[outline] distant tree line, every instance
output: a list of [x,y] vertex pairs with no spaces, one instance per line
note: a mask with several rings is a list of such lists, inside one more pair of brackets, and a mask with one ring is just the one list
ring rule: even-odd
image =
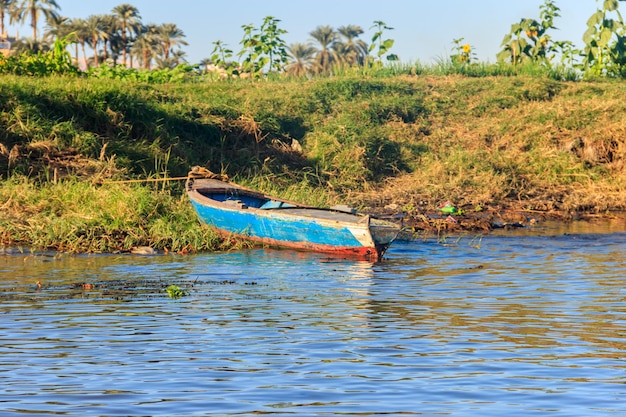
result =
[[[29,22],[32,29],[32,37],[21,37],[11,46],[14,54],[45,52],[52,50],[55,39],[64,39],[72,50],[74,61],[88,67],[96,67],[105,62],[146,69],[161,68],[172,68],[184,62],[186,53],[179,47],[187,44],[184,33],[174,23],[156,24],[143,24],[138,8],[130,4],[121,4],[115,7],[110,14],[99,14],[81,18],[69,18],[59,15],[60,7],[56,0],[0,0],[0,36],[5,33],[5,21],[8,16],[9,24],[24,24]],[[250,24],[242,26],[245,35],[241,42],[242,50],[237,54],[239,62],[232,61],[233,52],[220,41],[214,42],[215,48],[211,56],[198,64],[205,69],[212,65],[228,69],[234,72],[257,75],[262,71],[284,71],[295,75],[327,73],[337,64],[362,65],[374,58],[369,55],[374,46],[378,46],[378,59],[393,45],[393,40],[381,38],[383,30],[391,30],[382,22],[375,22],[376,32],[373,37],[372,48],[359,37],[365,32],[360,26],[354,25],[341,26],[336,30],[329,26],[320,26],[310,33],[313,43],[297,43],[287,46],[281,37],[286,31],[278,27],[279,20],[268,15],[259,29]],[[46,22],[42,37],[38,33],[38,27],[42,17]],[[398,59],[392,53],[388,59]]]
[[[173,23],[143,25],[138,9],[130,4],[122,4],[114,8],[111,13],[71,19],[59,16],[60,7],[55,0],[0,0],[0,39],[5,32],[5,18],[11,23],[23,24],[29,21],[32,28],[32,38],[19,38],[12,46],[15,54],[45,52],[51,50],[55,41],[63,40],[62,44],[73,50],[73,60],[88,68],[97,67],[106,62],[125,67],[149,69],[171,69],[185,63],[185,52],[180,48],[187,44],[184,33]],[[365,32],[361,26],[350,24],[336,28],[326,25],[319,26],[309,33],[310,40],[287,45],[282,37],[287,32],[279,26],[280,20],[268,15],[257,28],[252,24],[242,25],[243,35],[236,53],[222,41],[213,41],[213,51],[195,67],[224,76],[257,77],[270,73],[281,73],[297,76],[332,74],[343,68],[382,66],[383,60],[398,61],[399,57],[390,51],[394,43],[393,39],[386,38],[386,33],[393,29],[381,21],[374,21],[370,29],[373,33],[368,42],[360,38]],[[589,19],[583,37],[584,47],[578,50],[570,40],[555,40],[552,34],[557,28],[554,22],[561,14],[554,0],[546,0],[540,7],[539,18],[524,18],[512,25],[510,33],[505,35],[497,58],[500,65],[522,66],[528,63],[550,69],[563,69],[574,72],[576,77],[599,76],[626,78],[626,25],[619,10],[620,0],[596,0],[599,6]],[[454,68],[466,68],[477,65],[472,46],[460,38],[452,40],[455,46],[446,64]],[[42,16],[46,23],[43,36],[39,39],[37,28]]]
[[[24,52],[48,52],[56,39],[65,38],[73,50],[75,62],[83,62],[86,67],[99,66],[102,62],[107,62],[150,69],[154,67],[163,68],[172,68],[184,61],[185,53],[179,46],[187,44],[184,33],[174,23],[154,24],[143,24],[138,9],[130,4],[121,4],[115,7],[110,14],[91,15],[85,18],[72,18],[62,17],[59,13],[60,8],[56,0],[0,0],[0,34],[5,34],[5,18],[9,16],[9,23],[25,24],[28,20],[32,28],[32,38],[18,38],[11,49],[17,54]],[[38,24],[42,15],[46,22],[42,38],[38,36]],[[92,54],[87,54],[87,47]]]
[[[286,32],[278,27],[280,20],[268,15],[258,29],[253,24],[243,25],[244,36],[240,43],[242,49],[237,53],[238,61],[232,60],[233,51],[221,41],[213,42],[214,47],[211,57],[202,61],[200,65],[205,68],[222,68],[229,74],[257,76],[266,71],[286,72],[288,74],[298,76],[324,74],[331,74],[337,67],[346,66],[350,67],[380,64],[384,55],[389,61],[398,60],[397,55],[388,53],[395,40],[383,38],[384,32],[393,29],[381,21],[375,21],[372,27],[375,31],[370,45],[360,38],[364,31],[362,27],[357,25],[340,26],[337,30],[327,25],[319,26],[310,33],[311,40],[305,43],[298,42],[287,45],[281,37]],[[375,56],[369,53],[376,51]]]

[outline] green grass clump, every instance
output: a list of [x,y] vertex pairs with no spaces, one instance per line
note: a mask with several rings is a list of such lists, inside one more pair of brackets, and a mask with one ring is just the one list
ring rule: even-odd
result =
[[0,185],[0,201],[4,201],[0,215],[0,242],[12,246],[25,246],[36,249],[52,249],[69,252],[96,253],[122,251],[128,251],[135,247],[146,246],[169,252],[191,252],[219,249],[221,241],[211,230],[201,225],[188,202],[168,192],[135,185],[115,184],[97,186],[85,181],[68,180],[56,184],[48,183],[39,185],[23,177],[13,177]]

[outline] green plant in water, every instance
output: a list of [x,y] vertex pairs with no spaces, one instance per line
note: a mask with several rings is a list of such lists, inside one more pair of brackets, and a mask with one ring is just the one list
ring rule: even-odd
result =
[[482,240],[482,236],[478,235],[477,235],[473,237],[469,243],[469,246],[475,249],[481,249]]
[[185,290],[176,285],[169,285],[166,289],[166,291],[171,299],[176,299],[189,295],[188,291]]

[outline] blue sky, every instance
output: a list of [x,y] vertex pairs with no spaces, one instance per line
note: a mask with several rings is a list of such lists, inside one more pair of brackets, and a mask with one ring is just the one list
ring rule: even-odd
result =
[[[510,26],[525,17],[538,19],[543,0],[310,0],[173,0],[58,0],[61,15],[72,18],[107,13],[119,4],[128,3],[138,7],[143,23],[175,23],[185,34],[189,45],[184,47],[188,62],[195,63],[210,56],[214,41],[220,40],[236,53],[241,49],[239,43],[243,35],[242,25],[252,24],[258,27],[266,16],[273,16],[281,20],[279,27],[288,31],[283,37],[287,43],[308,41],[310,32],[320,25],[338,26],[352,24],[361,26],[366,32],[360,37],[369,43],[373,32],[370,28],[375,20],[381,20],[395,29],[386,36],[396,41],[392,51],[404,62],[433,63],[451,54],[454,39],[464,38],[464,43],[471,43],[480,62],[495,62],[503,38],[510,30]],[[559,30],[552,33],[553,40],[570,40],[580,47],[587,20],[599,8],[595,0],[555,0],[556,5],[561,9],[561,15],[555,23]],[[31,36],[28,24],[18,28],[21,34]],[[10,27],[9,35],[15,34],[16,27]]]

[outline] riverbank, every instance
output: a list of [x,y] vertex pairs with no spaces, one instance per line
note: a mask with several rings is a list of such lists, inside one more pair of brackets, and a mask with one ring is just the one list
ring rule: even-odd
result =
[[[0,207],[0,248],[26,248],[37,251],[46,250],[73,253],[177,253],[181,254],[238,249],[248,245],[238,240],[225,240],[199,222],[179,183],[158,184],[122,183],[98,184],[88,181],[69,180],[56,183],[38,184],[24,177],[15,177],[0,184],[0,201],[4,202]],[[569,212],[554,210],[533,210],[525,208],[523,203],[510,201],[495,205],[480,206],[480,210],[467,206],[454,206],[450,203],[441,208],[425,206],[409,210],[393,202],[383,206],[362,206],[361,211],[404,224],[402,239],[438,237],[443,238],[465,234],[482,235],[501,229],[506,230],[537,227],[548,221],[569,222],[577,220],[596,222],[611,220],[626,220],[626,213],[622,212]]]
[[[555,81],[544,76],[483,77],[402,75],[383,78],[356,76],[302,80],[289,79],[152,85],[126,81],[73,78],[38,78],[5,76],[0,81],[0,245],[34,247],[74,252],[130,251],[133,247],[148,246],[158,250],[180,252],[220,250],[242,243],[222,241],[198,223],[179,182],[121,183],[115,181],[158,179],[184,176],[194,164],[231,176],[236,182],[271,194],[317,206],[347,204],[365,212],[394,217],[404,216],[406,227],[418,233],[488,232],[497,228],[525,226],[547,218],[561,220],[612,215],[626,210],[626,128],[624,124],[626,84],[613,80],[574,82]],[[441,211],[439,207],[449,202],[456,212]]]

